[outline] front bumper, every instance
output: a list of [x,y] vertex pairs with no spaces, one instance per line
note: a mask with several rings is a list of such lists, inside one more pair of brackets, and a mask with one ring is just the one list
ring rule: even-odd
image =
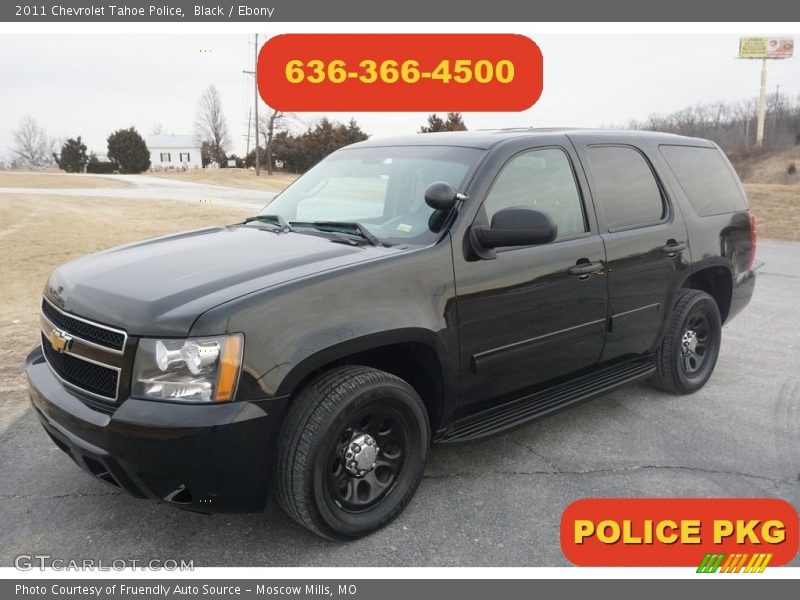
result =
[[46,364],[41,349],[37,347],[27,358],[26,365],[31,401],[37,416],[52,440],[82,468],[96,477],[137,497],[160,500],[185,509],[203,512],[253,512],[264,508],[277,433],[284,416],[287,398],[202,405],[160,402],[129,398],[121,402],[112,415],[101,412],[84,403],[76,393],[64,387]]

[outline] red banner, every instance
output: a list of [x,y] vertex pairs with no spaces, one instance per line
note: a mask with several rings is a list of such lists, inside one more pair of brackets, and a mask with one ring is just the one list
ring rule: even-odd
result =
[[617,499],[585,499],[574,502],[564,511],[561,521],[561,543],[564,554],[574,564],[585,566],[699,566],[707,554],[721,555],[772,554],[768,563],[773,566],[789,563],[798,551],[798,514],[788,502],[776,499],[654,499],[621,498]]
[[533,105],[541,95],[543,83],[542,55],[537,45],[527,37],[510,34],[286,34],[271,38],[260,50],[257,71],[259,94],[270,107],[284,111],[425,111],[522,111]]

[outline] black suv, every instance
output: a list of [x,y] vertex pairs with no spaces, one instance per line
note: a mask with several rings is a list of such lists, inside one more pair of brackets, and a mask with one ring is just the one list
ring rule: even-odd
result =
[[432,134],[362,142],[331,154],[245,223],[176,234],[116,248],[70,262],[50,275],[41,305],[41,343],[26,360],[33,406],[47,433],[82,469],[135,495],[202,512],[262,510],[270,489],[291,518],[324,537],[344,539],[359,537],[387,524],[407,506],[421,480],[431,442],[450,444],[482,439],[645,377],[665,391],[686,395],[700,389],[712,374],[720,347],[721,327],[748,304],[754,287],[755,228],[740,181],[723,153],[710,141],[656,133],[565,130],[523,130]]

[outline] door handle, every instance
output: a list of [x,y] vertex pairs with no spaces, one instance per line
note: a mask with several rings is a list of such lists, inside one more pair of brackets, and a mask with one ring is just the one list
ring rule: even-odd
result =
[[669,240],[666,245],[665,245],[660,248],[661,252],[672,258],[676,256],[678,252],[685,250],[688,246],[686,242],[684,241]]
[[593,274],[602,272],[604,267],[603,262],[584,262],[580,261],[576,264],[568,269],[568,273],[571,275],[576,276],[581,280],[586,280]]

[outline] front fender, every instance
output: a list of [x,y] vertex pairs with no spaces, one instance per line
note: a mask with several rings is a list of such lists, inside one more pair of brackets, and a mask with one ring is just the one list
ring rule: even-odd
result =
[[[443,379],[452,381],[455,371],[449,367],[448,349],[443,338],[431,331],[417,328],[403,328],[365,335],[331,345],[325,345],[323,336],[320,340],[320,349],[296,360],[281,364],[264,375],[264,386],[270,388],[274,387],[278,396],[290,395],[312,374],[331,364],[344,361],[349,357],[389,346],[404,344],[415,344],[422,345],[433,351],[439,362]],[[445,384],[445,388],[452,389],[452,385]]]
[[256,393],[263,397],[278,396],[292,389],[311,372],[348,355],[383,346],[410,342],[424,344],[432,349],[441,362],[443,372],[457,372],[458,353],[454,279],[449,237],[434,246],[403,252],[384,258],[295,280],[232,300],[205,313],[196,321],[192,329],[192,335],[209,335],[221,332],[243,332],[245,336],[243,379],[257,383]]

